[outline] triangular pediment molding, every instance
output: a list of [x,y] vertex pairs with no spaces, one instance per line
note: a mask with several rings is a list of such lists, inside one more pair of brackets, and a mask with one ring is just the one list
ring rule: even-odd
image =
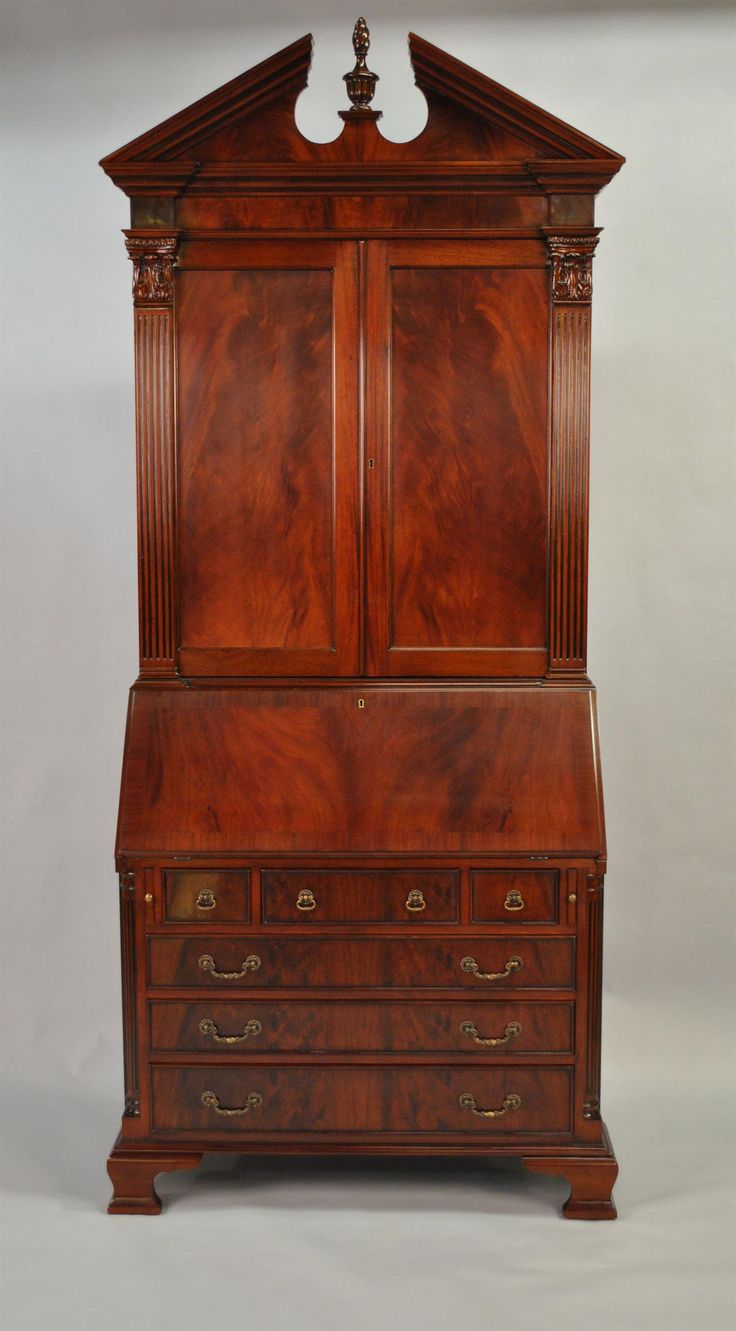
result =
[[357,169],[369,189],[414,170],[418,186],[444,188],[454,176],[462,189],[477,176],[479,188],[512,187],[515,180],[541,192],[596,192],[618,171],[625,158],[415,34],[410,33],[409,48],[416,84],[426,97],[429,111],[427,125],[414,140],[398,143],[382,137],[375,112],[361,118],[347,115],[341,133],[330,143],[315,143],[302,136],[293,118],[297,97],[307,86],[313,47],[312,35],[306,35],[101,160],[100,166],[130,196],[178,196],[194,184],[197,192],[227,192],[229,182],[240,188],[268,189],[276,174],[280,189],[334,187],[341,171]]
[[534,150],[529,156],[539,159],[562,157],[576,159],[625,161],[620,155],[417,35],[409,33],[409,48],[416,84],[431,103],[438,95],[463,108],[472,115],[505,129]]

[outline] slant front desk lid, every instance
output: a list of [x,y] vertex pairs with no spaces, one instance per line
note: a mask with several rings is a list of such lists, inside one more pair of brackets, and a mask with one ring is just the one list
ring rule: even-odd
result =
[[206,687],[189,689],[143,688],[131,692],[125,748],[117,854],[352,853],[557,853],[598,855],[605,851],[594,692],[589,688],[514,688],[440,688],[290,689]]

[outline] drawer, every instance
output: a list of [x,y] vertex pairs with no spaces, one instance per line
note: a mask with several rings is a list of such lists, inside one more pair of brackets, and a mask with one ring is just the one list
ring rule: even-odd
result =
[[558,870],[521,869],[517,870],[476,870],[471,873],[472,903],[472,919],[477,922],[490,922],[503,921],[518,925],[527,921],[538,923],[555,923],[558,919]]
[[483,1136],[534,1133],[565,1133],[571,1130],[572,1076],[571,1068],[506,1066],[502,1068],[466,1067],[295,1067],[212,1065],[151,1067],[153,1130],[159,1133],[235,1134],[248,1135],[346,1133],[454,1134]]
[[210,935],[179,937],[158,936],[148,938],[150,983],[154,986],[248,988],[380,987],[469,989],[480,992],[495,992],[507,988],[568,988],[574,984],[574,941],[573,937],[541,938],[528,936],[427,938],[311,938],[260,934],[233,937]]
[[250,918],[250,899],[249,895],[250,875],[248,870],[222,870],[179,869],[163,871],[164,895],[164,913],[166,921],[191,921],[248,922]]
[[452,1052],[496,1057],[533,1053],[571,1053],[573,1033],[573,1004],[564,1002],[424,1002],[252,1001],[187,1003],[169,1000],[150,1004],[151,1049],[162,1052],[242,1054],[275,1052],[324,1053],[397,1052],[401,1053]]
[[427,921],[452,922],[458,919],[458,872],[451,870],[387,870],[375,869],[334,871],[281,869],[262,871],[263,923],[303,923],[307,921],[337,923],[381,921],[416,923]]

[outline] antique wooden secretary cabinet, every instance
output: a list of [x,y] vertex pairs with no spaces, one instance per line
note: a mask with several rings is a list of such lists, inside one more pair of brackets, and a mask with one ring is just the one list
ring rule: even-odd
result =
[[117,844],[122,923],[125,1101],[122,1129],[109,1161],[114,1212],[157,1212],[156,1173],[195,1166],[205,1151],[518,1155],[530,1169],[568,1178],[567,1217],[610,1219],[616,1164],[599,1110],[602,894],[605,848],[594,691],[586,673],[589,344],[595,197],[624,159],[416,36],[409,37],[414,76],[428,103],[427,127],[411,142],[388,142],[379,130],[365,24],[358,21],[343,129],[332,143],[308,142],[294,124],[295,100],[307,84],[312,38],[305,37],[102,161],[105,171],[130,198],[135,332],[141,673],[130,694]]

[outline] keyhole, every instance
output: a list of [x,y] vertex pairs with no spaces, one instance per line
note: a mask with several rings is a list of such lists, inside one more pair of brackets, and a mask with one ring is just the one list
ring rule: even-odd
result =
[[363,698],[359,698],[357,702],[357,705],[359,709],[364,709],[365,707],[365,699]]

